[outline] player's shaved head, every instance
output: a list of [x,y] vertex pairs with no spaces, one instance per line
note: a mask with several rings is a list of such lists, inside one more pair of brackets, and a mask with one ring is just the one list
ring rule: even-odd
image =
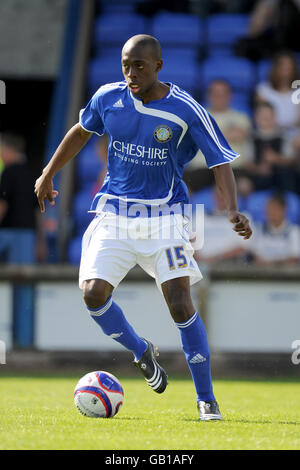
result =
[[124,44],[122,51],[122,69],[124,77],[132,94],[140,98],[145,102],[151,97],[159,96],[169,88],[165,85],[158,81],[158,74],[162,68],[163,64],[161,57],[161,47],[159,42],[155,37],[144,34],[140,34],[132,37]]
[[133,51],[135,49],[147,49],[151,51],[151,54],[155,60],[161,60],[161,46],[158,40],[154,37],[150,35],[143,34],[139,34],[132,37],[125,43],[122,50],[122,54],[125,52]]

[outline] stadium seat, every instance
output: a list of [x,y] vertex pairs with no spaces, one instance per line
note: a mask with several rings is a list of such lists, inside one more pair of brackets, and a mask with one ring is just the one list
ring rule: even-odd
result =
[[[197,204],[204,204],[204,209],[206,214],[213,214],[216,208],[216,202],[214,194],[214,188],[210,186],[199,191],[192,193],[190,199],[193,206]],[[238,199],[239,210],[246,211],[247,207],[247,200],[239,196]]]
[[224,58],[209,58],[204,61],[202,67],[202,85],[205,91],[212,80],[219,79],[227,80],[232,87],[234,91],[241,92],[252,92],[256,82],[256,72],[255,67],[250,60],[244,58],[232,57],[228,57]]
[[167,46],[163,48],[162,53],[162,58],[165,64],[168,60],[176,60],[178,64],[180,61],[180,66],[184,65],[184,67],[187,62],[191,63],[192,62],[198,63],[198,53],[197,49],[189,47],[169,46]]
[[109,57],[98,57],[92,60],[88,68],[88,76],[87,81],[90,94],[91,95],[96,92],[99,87],[104,84],[114,82],[125,80],[124,79],[122,72],[121,62],[120,57],[118,59],[113,56]]
[[253,116],[253,109],[251,105],[252,94],[248,92],[241,93],[239,92],[234,92],[232,96],[232,100],[231,104],[232,108],[238,111],[246,113],[251,119]]
[[251,216],[254,222],[264,222],[266,218],[265,208],[268,200],[272,194],[272,190],[265,190],[263,191],[256,191],[249,196],[248,199],[247,209]]
[[[186,56],[183,51],[180,59],[178,54],[170,55],[166,55],[164,58],[164,64],[162,69],[159,74],[159,79],[166,82],[171,82],[191,93],[197,88],[198,81],[198,68],[196,60],[188,54]],[[178,65],[179,59],[180,61],[180,68]]]
[[[199,75],[198,64],[196,58],[197,54],[195,50],[184,48],[167,48],[164,52],[163,58],[164,64],[159,76],[160,80],[174,83],[190,92],[199,87]],[[91,96],[102,84],[124,80],[122,72],[120,50],[116,51],[116,49],[112,48],[103,52],[100,56],[93,59],[90,64],[88,70],[88,82],[89,92]],[[178,65],[180,60],[180,68]]]
[[175,13],[163,11],[153,17],[152,26],[152,33],[161,43],[163,47],[170,45],[187,46],[194,48],[199,48],[203,42],[203,22],[197,16],[184,13]]
[[[254,221],[262,223],[266,221],[266,208],[268,200],[275,191],[273,190],[267,190],[263,191],[257,191],[250,195],[248,199],[247,208],[248,211],[251,215]],[[291,192],[286,192],[285,195],[287,203],[287,216],[288,220],[292,223],[299,224],[300,220],[300,198],[295,194]]]
[[[197,53],[196,49],[184,47],[167,47],[163,49],[163,60],[164,62],[163,67],[159,75],[160,80],[174,83],[192,94],[199,87]],[[180,62],[180,68],[178,65]]]
[[248,211],[248,198],[249,197],[245,196],[238,195],[238,203],[239,211],[243,213],[247,213]]
[[68,248],[67,256],[68,258],[68,262],[73,265],[79,265],[81,256],[81,247],[82,237],[83,236],[79,235],[70,240]]
[[114,59],[117,63],[121,64],[121,47],[118,45],[108,46],[104,44],[99,44],[94,50],[93,58],[95,59],[108,60],[108,61]]
[[93,196],[91,187],[89,187],[80,191],[75,195],[73,205],[73,218],[76,234],[81,233],[85,230],[95,215],[88,212],[90,208],[92,202]]
[[285,195],[287,202],[287,216],[289,221],[296,224],[300,224],[300,197],[296,194],[292,192],[288,191],[285,194]]
[[258,62],[256,67],[257,71],[257,82],[259,83],[264,82],[268,80],[268,75],[270,70],[271,64],[271,60],[269,59],[263,59]]
[[100,159],[97,155],[94,146],[86,146],[80,153],[76,158],[77,168],[77,180],[79,184],[80,188],[82,188],[86,186],[95,184],[103,168],[103,165]]
[[190,201],[191,199],[191,203],[194,207],[197,204],[204,204],[204,207],[205,213],[209,214],[213,213],[213,212],[215,208],[215,201],[212,187],[208,187],[201,190],[195,192],[191,194]]
[[206,48],[209,55],[213,57],[220,55],[224,55],[231,54],[234,45],[237,40],[245,35],[246,35],[249,22],[249,16],[244,14],[216,14],[209,17],[206,22],[206,27],[207,31],[206,38]]
[[109,13],[101,15],[96,18],[94,26],[94,43],[96,46],[100,44],[112,46],[110,45],[116,44],[121,46],[132,36],[136,34],[147,33],[148,29],[147,25],[147,21],[144,16],[125,12],[122,15]]
[[220,58],[235,57],[231,48],[227,47],[222,47],[210,48],[209,49],[207,45],[205,48],[205,56],[211,58]]

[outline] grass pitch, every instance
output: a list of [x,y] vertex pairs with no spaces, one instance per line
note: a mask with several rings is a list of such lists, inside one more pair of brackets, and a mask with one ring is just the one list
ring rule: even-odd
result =
[[72,449],[137,450],[141,449],[160,450],[235,449],[300,449],[300,384],[294,381],[258,381],[220,380],[214,381],[214,389],[224,420],[220,422],[199,422],[195,402],[195,393],[191,380],[169,378],[169,385],[165,393],[161,395],[156,394],[147,386],[142,378],[132,379],[119,377],[125,392],[124,405],[113,419],[97,419],[82,417],[73,404],[73,391],[79,377],[1,377],[0,379],[0,449]]

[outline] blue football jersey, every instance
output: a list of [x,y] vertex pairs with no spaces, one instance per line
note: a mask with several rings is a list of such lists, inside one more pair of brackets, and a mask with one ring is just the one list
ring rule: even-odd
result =
[[152,101],[146,104],[132,94],[125,81],[101,86],[84,109],[80,113],[80,124],[85,130],[101,135],[106,132],[109,137],[107,165],[107,174],[102,186],[92,202],[91,211],[99,212],[107,201],[118,208],[120,202],[126,202],[128,208],[131,204],[143,204],[148,207],[155,206],[172,205],[189,202],[187,189],[182,179],[184,167],[196,154],[199,148],[205,157],[207,166],[211,168],[218,165],[229,163],[239,156],[230,147],[213,118],[192,96],[174,84],[169,84],[169,93],[161,99]]

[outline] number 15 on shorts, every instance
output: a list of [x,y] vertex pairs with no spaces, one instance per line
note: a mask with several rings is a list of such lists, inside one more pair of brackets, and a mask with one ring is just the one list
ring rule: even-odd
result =
[[187,267],[187,261],[186,256],[181,252],[185,251],[183,246],[177,246],[179,247],[175,247],[169,248],[165,250],[168,261],[170,271],[171,270],[178,268],[183,268]]

